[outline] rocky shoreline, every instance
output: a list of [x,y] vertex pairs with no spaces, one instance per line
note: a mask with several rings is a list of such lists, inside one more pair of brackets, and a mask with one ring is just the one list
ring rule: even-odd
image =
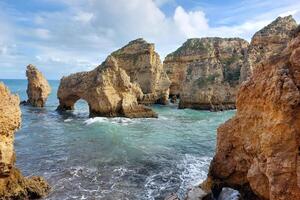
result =
[[[300,137],[299,133],[300,87],[300,28],[292,17],[280,17],[254,35],[250,44],[241,38],[198,38],[190,39],[174,52],[168,55],[162,64],[153,44],[149,43],[142,39],[132,41],[122,48],[114,52],[100,65],[91,71],[72,74],[61,79],[57,95],[59,102],[58,111],[62,112],[74,109],[74,104],[81,98],[88,103],[90,116],[141,118],[158,118],[157,114],[146,105],[159,104],[168,104],[169,95],[174,103],[180,96],[179,109],[187,108],[216,111],[231,109],[237,109],[236,115],[218,128],[216,153],[211,163],[207,180],[187,193],[186,199],[228,199],[231,193],[236,195],[230,199],[268,199],[272,200],[287,199],[300,199],[299,179],[300,175],[299,155]],[[14,135],[21,123],[20,99],[16,96],[11,94],[4,84],[0,84],[0,199],[30,199],[43,197],[50,191],[50,187],[42,177],[25,178],[15,166]],[[44,107],[51,90],[49,84],[43,75],[32,65],[28,65],[26,74],[28,78],[27,104],[37,107]],[[168,200],[177,199],[176,195],[171,195]]]

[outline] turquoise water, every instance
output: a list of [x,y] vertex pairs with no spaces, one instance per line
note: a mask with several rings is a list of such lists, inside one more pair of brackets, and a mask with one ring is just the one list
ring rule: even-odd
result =
[[[217,112],[209,112],[189,110],[177,110],[176,105],[162,106],[152,106],[159,115],[159,119],[137,119],[115,118],[88,118],[88,108],[85,102],[81,101],[77,102],[75,111],[60,115],[55,110],[58,104],[56,93],[59,81],[50,81],[52,92],[45,108],[40,109],[22,105],[22,128],[17,132],[15,143],[17,158],[17,165],[26,176],[35,175],[44,176],[52,186],[53,190],[46,199],[52,200],[75,199],[146,199],[162,199],[171,192],[177,192],[181,198],[188,188],[199,183],[205,178],[210,161],[214,153],[216,137],[216,128],[232,116],[235,111]],[[26,100],[26,90],[27,84],[26,80],[1,80],[8,86],[11,91],[20,95],[21,100]]]

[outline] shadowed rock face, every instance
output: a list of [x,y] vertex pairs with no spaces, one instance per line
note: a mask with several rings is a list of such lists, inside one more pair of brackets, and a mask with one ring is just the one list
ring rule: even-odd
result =
[[14,134],[16,130],[20,127],[21,121],[21,113],[19,105],[20,103],[18,96],[12,95],[2,82],[0,85],[0,199],[28,199],[39,198],[45,196],[49,192],[50,188],[49,186],[43,178],[39,177],[24,178],[20,172],[15,166],[15,162],[14,141]]
[[90,111],[90,116],[100,116],[113,117],[120,116],[132,118],[141,117],[156,117],[156,114],[151,109],[138,104],[138,99],[143,98],[143,93],[138,85],[130,82],[130,78],[126,73],[126,71],[119,67],[115,57],[109,56],[106,61],[92,71],[73,74],[67,77],[62,77],[58,91],[58,96],[60,104],[58,108],[60,110],[70,110],[74,109],[74,105],[79,99],[83,99],[88,103]]
[[167,104],[169,93],[169,89],[170,83],[169,79],[164,70],[159,55],[155,51],[154,44],[147,43],[144,39],[138,39],[131,42],[122,48],[112,53],[112,55],[118,62],[119,67],[125,70],[129,76],[132,82],[136,82],[141,88],[144,95],[139,101],[140,103],[145,104],[155,104],[153,103]]
[[252,75],[249,80],[244,82],[240,88],[237,98],[237,112],[234,117],[218,128],[216,155],[215,155],[210,167],[208,180],[214,192],[218,192],[223,187],[230,187],[238,189],[246,196],[252,194],[251,199],[269,199],[273,200],[286,199],[300,199],[300,89],[300,26],[297,31],[292,32],[293,37],[288,44],[288,47],[279,54],[272,56],[256,65]]
[[255,34],[252,38],[244,64],[241,71],[241,82],[246,80],[252,73],[254,67],[262,61],[264,61],[274,54],[282,53],[280,52],[287,47],[287,43],[291,40],[293,30],[298,26],[296,22],[291,15],[286,17],[279,17],[270,24],[259,31]]
[[28,79],[28,84],[27,91],[28,99],[27,103],[31,104],[32,106],[39,107],[44,107],[46,103],[48,97],[51,91],[51,88],[48,82],[42,74],[36,67],[31,64],[27,66],[26,75]]
[[171,54],[168,55],[164,63],[167,73],[172,82],[170,93],[172,95],[180,95],[180,101],[179,108],[189,108],[209,110],[218,110],[235,108],[235,97],[238,85],[239,85],[240,72],[243,62],[246,49],[248,47],[248,43],[244,40],[237,38],[203,38],[199,39],[190,39],[186,42],[177,50]]

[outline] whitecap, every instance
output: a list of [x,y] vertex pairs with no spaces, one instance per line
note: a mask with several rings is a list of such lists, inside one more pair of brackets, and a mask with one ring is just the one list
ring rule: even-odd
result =
[[108,123],[112,124],[125,125],[125,126],[131,124],[139,122],[139,119],[133,119],[121,117],[110,118],[104,117],[94,117],[89,119],[84,122],[86,125],[90,125],[96,123]]
[[74,120],[70,118],[69,118],[67,119],[65,119],[64,122],[70,122]]
[[180,194],[183,194],[189,188],[191,188],[198,185],[206,179],[210,163],[212,159],[211,157],[204,156],[202,157],[186,154],[184,158],[180,164],[177,164],[179,168],[183,169],[182,174],[181,172],[180,178],[182,181],[179,191]]

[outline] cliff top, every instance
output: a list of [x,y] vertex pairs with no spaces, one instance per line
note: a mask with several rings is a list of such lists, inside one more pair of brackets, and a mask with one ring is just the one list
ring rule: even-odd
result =
[[149,43],[142,38],[138,38],[138,39],[131,41],[128,44],[112,53],[111,55],[114,56],[116,56],[124,54],[130,54],[141,53],[141,52],[154,50],[154,45],[153,43]]
[[229,38],[213,37],[206,37],[202,38],[192,38],[188,39],[185,43],[175,51],[167,55],[167,57],[178,56],[187,54],[187,52],[193,52],[207,50],[213,47],[215,43],[225,42],[229,42],[236,41],[241,43],[245,43],[247,46],[248,42],[247,41],[241,38],[236,38],[238,37],[233,38]]
[[296,29],[298,25],[294,18],[293,19],[292,15],[288,15],[290,16],[283,17],[279,17],[259,31],[254,34],[253,38],[258,37],[267,36],[271,34],[285,34],[290,33],[292,29]]

